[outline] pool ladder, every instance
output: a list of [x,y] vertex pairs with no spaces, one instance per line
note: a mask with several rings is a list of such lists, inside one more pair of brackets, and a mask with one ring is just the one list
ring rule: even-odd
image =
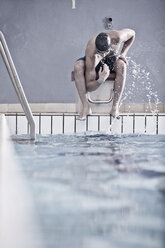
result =
[[31,110],[25,94],[22,86],[18,75],[14,64],[10,53],[5,39],[3,34],[0,30],[0,51],[10,77],[15,90],[21,105],[25,114],[30,127],[30,139],[34,140],[35,138],[35,123],[32,112]]

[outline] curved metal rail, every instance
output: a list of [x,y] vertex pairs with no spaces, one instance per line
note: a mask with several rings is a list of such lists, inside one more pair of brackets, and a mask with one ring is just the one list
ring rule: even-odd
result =
[[105,100],[93,100],[91,97],[89,91],[87,94],[88,98],[88,100],[90,103],[97,104],[105,104],[109,103],[113,100],[113,96],[112,95],[109,99]]
[[26,116],[28,122],[30,126],[30,137],[33,141],[35,138],[35,122],[28,102],[22,86],[18,75],[14,64],[10,53],[6,42],[4,36],[2,32],[0,30],[0,51],[10,77],[15,90],[18,97],[21,105]]

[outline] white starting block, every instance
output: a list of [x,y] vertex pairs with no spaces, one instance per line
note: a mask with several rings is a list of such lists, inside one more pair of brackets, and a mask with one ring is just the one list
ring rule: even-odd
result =
[[[111,110],[113,104],[114,90],[114,80],[112,81],[106,80],[105,82],[98,87],[95,91],[89,92],[87,93],[88,99],[92,112],[92,113],[99,114],[109,114]],[[76,112],[81,113],[82,109],[82,104],[77,91],[76,89]],[[72,81],[74,81],[74,74],[72,71]]]

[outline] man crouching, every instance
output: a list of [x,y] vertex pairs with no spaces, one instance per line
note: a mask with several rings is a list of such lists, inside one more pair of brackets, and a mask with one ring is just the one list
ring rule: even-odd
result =
[[[135,37],[135,31],[131,29],[124,29],[119,31],[113,30],[108,31],[100,34],[92,38],[88,41],[85,53],[85,57],[78,59],[75,64],[74,69],[74,75],[75,79],[76,87],[78,91],[83,107],[82,113],[80,115],[77,119],[82,120],[86,120],[86,115],[91,114],[91,109],[90,109],[87,97],[87,92],[93,91],[97,89],[107,79],[115,80],[114,85],[114,95],[113,104],[111,112],[111,115],[116,118],[119,118],[119,105],[125,84],[126,76],[126,69],[128,64],[127,62],[126,55],[129,49],[134,41]],[[119,55],[120,48],[123,44],[123,46]]]

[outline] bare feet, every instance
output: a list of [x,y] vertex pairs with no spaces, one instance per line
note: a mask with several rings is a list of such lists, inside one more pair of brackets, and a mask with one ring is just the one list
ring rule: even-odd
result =
[[87,115],[91,115],[92,113],[91,109],[88,105],[87,107],[84,107],[82,113],[75,119],[80,120],[82,121],[85,120]]
[[117,106],[112,106],[112,108],[111,113],[112,117],[119,119],[120,119],[119,112],[119,107]]

